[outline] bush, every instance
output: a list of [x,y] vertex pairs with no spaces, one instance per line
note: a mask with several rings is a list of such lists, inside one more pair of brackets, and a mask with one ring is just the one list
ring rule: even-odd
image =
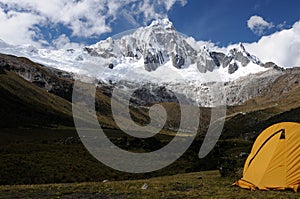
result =
[[219,171],[222,177],[240,177],[240,175],[241,175],[239,171],[240,171],[240,167],[238,165],[238,161],[236,159],[232,158],[221,158],[219,165]]

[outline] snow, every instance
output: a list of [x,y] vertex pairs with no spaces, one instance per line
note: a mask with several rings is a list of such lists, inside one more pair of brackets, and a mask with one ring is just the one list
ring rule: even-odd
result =
[[149,27],[161,26],[165,29],[172,29],[173,27],[173,23],[166,18],[162,19],[155,20],[151,23]]
[[[190,60],[186,60],[186,65],[179,70],[172,65],[172,61],[164,57],[164,64],[160,66],[154,71],[149,72],[144,69],[144,60],[142,54],[135,49],[133,51],[139,59],[135,58],[124,57],[124,52],[128,47],[132,48],[135,42],[142,42],[142,46],[154,45],[149,50],[155,51],[159,50],[163,52],[166,51],[160,42],[152,41],[158,39],[153,36],[153,27],[157,33],[173,33],[175,38],[179,37],[179,41],[175,41],[181,45],[183,42],[182,38],[177,35],[173,29],[173,24],[167,19],[153,21],[148,27],[138,29],[130,35],[126,35],[116,39],[108,38],[89,47],[96,49],[98,53],[109,52],[113,57],[104,58],[92,56],[87,53],[84,49],[59,50],[51,49],[38,49],[30,45],[14,46],[6,43],[0,39],[0,53],[9,54],[26,57],[38,63],[69,72],[78,73],[92,76],[104,81],[111,81],[116,82],[122,80],[136,82],[151,82],[157,84],[174,84],[181,81],[189,82],[190,85],[199,85],[206,82],[221,82],[232,81],[241,77],[267,70],[259,65],[260,62],[258,58],[247,53],[243,45],[241,43],[237,49],[250,59],[250,63],[244,67],[238,62],[239,69],[232,74],[228,74],[228,67],[221,66],[211,72],[200,73],[196,64],[190,64]],[[207,60],[212,59],[209,55],[210,49],[201,42],[196,41],[191,37],[184,40],[188,43],[203,57]],[[108,66],[110,63],[114,64],[114,68],[109,70]],[[120,49],[119,44],[124,44],[124,49]],[[167,53],[175,52],[175,45],[171,51]],[[201,60],[204,64],[206,60]]]
[[[144,69],[144,60],[142,57],[140,60],[133,62],[132,59],[119,60],[124,63],[117,64],[112,70],[105,67],[110,63],[108,58],[107,60],[101,58],[93,57],[84,52],[80,49],[74,49],[74,52],[69,52],[65,50],[54,50],[44,49],[32,50],[27,46],[20,46],[0,45],[0,53],[12,54],[18,56],[23,56],[41,64],[70,72],[78,73],[85,73],[103,80],[104,81],[110,81],[108,80],[117,81],[124,80],[136,82],[142,82],[167,83],[174,82],[184,79],[182,80],[201,83],[209,81],[230,81],[240,77],[264,71],[267,69],[251,62],[246,67],[242,67],[239,63],[239,68],[235,73],[231,74],[228,73],[228,68],[224,68],[221,66],[213,71],[212,72],[200,73],[197,68],[196,64],[192,64],[188,67],[181,69],[174,68],[170,60],[155,71],[149,72]],[[94,65],[99,65],[99,68],[84,68],[84,64],[85,62],[96,64]],[[83,61],[77,61],[78,56],[83,57]]]

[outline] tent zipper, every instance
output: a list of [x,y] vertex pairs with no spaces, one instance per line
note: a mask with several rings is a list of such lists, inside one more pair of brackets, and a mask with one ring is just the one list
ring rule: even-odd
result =
[[277,131],[267,138],[257,151],[254,156],[253,156],[249,162],[248,167],[250,166],[252,162],[261,150],[267,143],[269,141],[276,135],[280,133],[281,133],[280,138],[281,139],[285,139],[285,129],[281,129]]

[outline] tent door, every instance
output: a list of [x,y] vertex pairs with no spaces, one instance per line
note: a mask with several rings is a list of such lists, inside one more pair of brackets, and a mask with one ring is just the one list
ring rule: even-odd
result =
[[248,167],[250,166],[252,162],[258,154],[262,149],[268,142],[269,141],[275,136],[280,133],[281,133],[280,138],[281,139],[285,139],[285,129],[281,129],[279,130],[268,137],[264,142],[259,148],[255,154],[249,162]]

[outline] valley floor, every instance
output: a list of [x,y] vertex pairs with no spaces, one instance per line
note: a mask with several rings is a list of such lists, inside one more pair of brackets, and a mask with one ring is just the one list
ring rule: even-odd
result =
[[[51,184],[47,185],[22,185],[0,186],[0,198],[82,198],[162,198],[300,198],[300,193],[295,193],[291,191],[255,191],[245,190],[231,185],[235,179],[225,178],[221,178],[218,171],[207,171],[203,172],[181,174],[170,176],[152,178],[143,180],[121,181],[112,181],[92,183]],[[144,190],[140,188],[146,183],[149,188]]]

